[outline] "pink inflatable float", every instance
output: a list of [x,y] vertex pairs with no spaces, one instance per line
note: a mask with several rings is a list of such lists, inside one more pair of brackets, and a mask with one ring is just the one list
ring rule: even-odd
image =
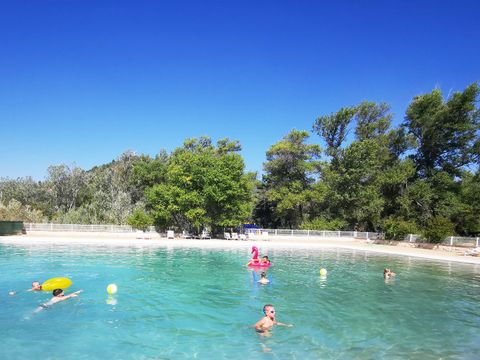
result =
[[256,246],[252,246],[252,248],[251,253],[254,254],[252,258],[247,265],[251,267],[270,267],[271,265],[270,261],[268,260],[262,260],[258,258],[258,249]]

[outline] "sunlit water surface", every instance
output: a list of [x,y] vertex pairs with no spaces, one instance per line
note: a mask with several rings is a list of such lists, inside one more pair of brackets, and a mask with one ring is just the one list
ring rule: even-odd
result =
[[[244,249],[213,249],[162,247],[51,246],[45,245],[20,246],[0,245],[0,359],[176,359],[185,358],[218,359],[478,359],[480,352],[480,268],[474,266],[344,250],[290,250],[269,248],[262,244],[260,252],[269,256],[274,264],[267,273],[272,285],[262,286],[255,283],[259,276],[244,266],[250,256],[247,244]],[[34,315],[35,307],[51,298],[51,294],[25,292],[32,280],[43,280],[61,276],[70,277],[74,283],[68,291],[85,290],[80,296],[55,305]],[[290,328],[276,326],[269,336],[259,336],[251,326],[262,317],[261,307],[268,302],[276,306],[278,321],[295,324]],[[384,267],[391,267],[397,274],[396,280],[385,282],[381,274]],[[105,287],[110,283],[118,284],[119,292],[110,298]],[[320,279],[319,268],[328,269],[328,278]],[[15,296],[8,295],[9,291],[17,291]]]

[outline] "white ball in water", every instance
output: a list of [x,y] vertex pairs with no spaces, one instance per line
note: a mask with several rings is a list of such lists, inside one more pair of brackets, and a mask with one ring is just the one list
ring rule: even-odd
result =
[[8,295],[13,296],[15,295],[15,292],[14,291],[10,291],[8,294]]
[[107,293],[109,294],[113,294],[117,293],[118,289],[117,285],[115,284],[109,284],[107,287]]

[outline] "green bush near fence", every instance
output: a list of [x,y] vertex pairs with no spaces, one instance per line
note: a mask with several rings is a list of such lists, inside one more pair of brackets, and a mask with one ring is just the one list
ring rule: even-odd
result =
[[22,234],[24,227],[23,222],[21,221],[0,221],[0,236],[5,235],[11,235]]
[[423,237],[429,241],[427,242],[434,243],[440,243],[445,240],[446,237],[450,235],[455,233],[454,230],[454,225],[448,218],[440,216],[431,218],[427,223],[427,226],[422,232]]

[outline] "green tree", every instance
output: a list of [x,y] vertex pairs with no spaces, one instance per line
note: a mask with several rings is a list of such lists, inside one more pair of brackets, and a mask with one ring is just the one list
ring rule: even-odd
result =
[[345,221],[339,220],[329,220],[322,217],[317,217],[312,220],[306,220],[301,224],[300,229],[311,230],[341,230],[347,225]]
[[135,204],[140,201],[144,201],[144,195],[147,188],[160,183],[164,183],[166,180],[166,176],[168,161],[168,155],[165,150],[161,150],[153,159],[149,156],[142,155],[133,163],[133,171],[129,180],[131,187],[136,190],[132,192],[132,200]]
[[357,112],[357,107],[346,107],[340,109],[338,112],[318,117],[313,124],[313,132],[317,133],[324,141],[326,145],[326,149],[325,151],[328,156],[332,157],[332,163],[334,167],[341,152],[341,147],[345,140],[348,134],[348,128]]
[[[336,221],[348,228],[362,230],[381,230],[383,223],[383,218],[397,214],[398,198],[405,192],[409,182],[415,175],[414,163],[410,160],[402,159],[403,154],[412,148],[415,143],[413,137],[403,128],[391,129],[391,117],[389,104],[365,101],[356,106],[345,107],[330,115],[318,117],[313,128],[323,139],[327,145],[326,155],[330,157],[331,161],[323,164],[320,178],[314,191],[318,199],[315,207],[319,225],[324,221]],[[355,138],[348,145],[343,146],[349,127],[351,123],[355,123]],[[314,219],[311,213],[310,220]]]
[[448,218],[441,216],[436,216],[429,219],[425,227],[422,232],[422,234],[427,241],[433,243],[440,243],[444,241],[447,236],[454,235],[454,225]]
[[297,227],[303,222],[305,214],[308,213],[309,202],[312,197],[311,187],[314,182],[316,173],[320,164],[318,160],[321,150],[319,145],[305,144],[309,136],[307,131],[291,130],[282,140],[271,146],[267,153],[267,161],[264,165],[265,174],[263,180],[265,187],[264,197],[268,205],[264,204],[272,209],[275,219],[275,224],[292,228]]
[[6,206],[0,203],[0,220],[11,221],[37,222],[44,222],[45,218],[43,214],[39,210],[33,209],[28,205],[23,205],[18,201],[14,199],[11,199]]
[[48,183],[34,180],[30,177],[23,178],[13,179],[4,178],[0,179],[0,203],[7,205],[11,200],[15,200],[21,203],[22,205],[27,206],[34,210],[38,210],[47,217],[51,218],[55,211],[53,204],[52,192],[49,190]]
[[326,197],[330,214],[333,219],[343,220],[352,228],[359,230],[375,230],[379,227],[384,204],[384,199],[381,192],[380,176],[382,168],[382,164],[378,155],[382,150],[377,142],[370,140],[352,142],[345,150],[336,167],[324,172],[322,176],[330,191]]
[[128,217],[127,221],[128,225],[132,226],[135,229],[141,230],[144,232],[151,226],[153,225],[153,220],[145,211],[138,209],[136,209],[131,216]]
[[357,124],[355,131],[356,138],[360,141],[377,138],[386,134],[390,128],[392,116],[389,112],[391,107],[385,103],[378,104],[373,102],[366,101],[363,102],[355,108],[355,119]]
[[86,179],[85,171],[75,165],[71,167],[64,164],[61,165],[51,166],[47,169],[48,174],[46,181],[46,185],[51,193],[53,204],[55,211],[66,212],[75,208],[78,203],[78,196],[80,192],[85,185]]
[[232,227],[237,226],[249,219],[251,215],[252,205],[252,191],[254,175],[249,173],[245,173],[243,160],[238,152],[240,148],[238,143],[223,139],[218,142],[216,147],[212,145],[210,138],[202,137],[198,139],[189,139],[184,142],[184,146],[175,150],[168,159],[165,183],[156,184],[146,189],[147,207],[155,220],[155,224],[161,228],[175,227],[199,232],[203,228],[211,228],[214,232],[223,227]]
[[463,92],[457,92],[445,100],[440,90],[436,89],[430,93],[415,97],[406,112],[405,126],[418,142],[418,150],[413,156],[420,175],[427,178],[432,176],[436,170],[441,170],[455,176],[459,175],[461,169],[475,161],[478,157],[479,143],[478,131],[480,124],[480,113],[476,105],[478,100],[479,86],[475,83],[466,88]]
[[456,226],[456,232],[464,236],[480,236],[480,230],[480,172],[473,174],[469,172],[465,172],[462,177],[462,181],[460,185],[459,196],[459,205],[456,212],[451,216]]
[[421,232],[415,222],[409,221],[404,220],[400,218],[388,217],[384,222],[382,227],[385,233],[385,239],[390,240],[396,240],[401,241],[405,240],[409,234],[418,234]]

